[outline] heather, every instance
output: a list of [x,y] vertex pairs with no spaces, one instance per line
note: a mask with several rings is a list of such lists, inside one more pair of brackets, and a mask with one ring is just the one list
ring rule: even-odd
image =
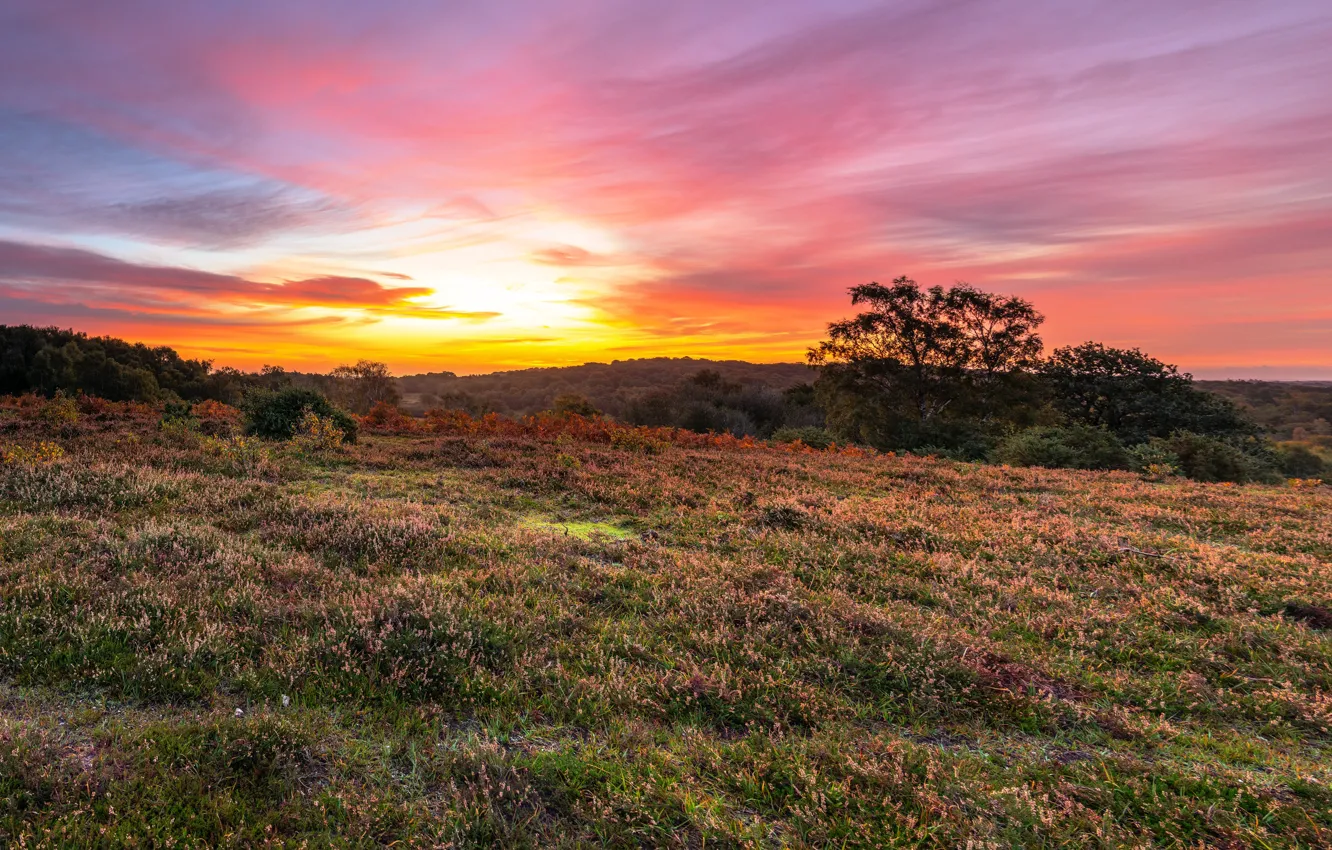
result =
[[1052,471],[621,425],[595,417],[475,418],[454,410],[411,419],[382,404],[360,420],[357,444],[322,438],[317,415],[288,442],[247,435],[238,410],[211,403],[178,415],[144,404],[30,397],[0,402],[0,842],[25,847],[211,846],[1314,847],[1332,844],[1332,522],[1332,489],[1313,481],[1238,485],[1191,482],[1165,473]]

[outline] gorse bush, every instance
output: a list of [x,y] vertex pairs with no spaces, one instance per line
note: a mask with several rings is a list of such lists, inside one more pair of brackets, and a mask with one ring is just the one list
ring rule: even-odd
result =
[[1130,468],[1144,473],[1154,467],[1158,469],[1169,467],[1177,471],[1180,465],[1180,457],[1162,440],[1156,440],[1140,444],[1129,449]]
[[1130,456],[1116,436],[1108,430],[1087,425],[1058,426],[1029,429],[1007,437],[993,451],[993,460],[1016,466],[1030,466],[1095,470],[1124,469],[1129,467]]
[[206,454],[220,460],[223,473],[239,477],[249,477],[271,471],[272,461],[268,449],[257,438],[240,435],[234,435],[226,438],[207,438],[203,444]]
[[1329,470],[1328,464],[1317,454],[1305,446],[1297,444],[1285,444],[1277,446],[1276,457],[1281,473],[1288,477],[1305,479],[1319,477]]
[[307,412],[331,420],[342,433],[344,443],[355,444],[359,427],[351,416],[335,407],[325,396],[315,391],[301,388],[287,388],[278,391],[257,390],[250,393],[242,404],[247,432],[256,436],[284,440],[292,439],[298,432]]
[[41,410],[41,417],[44,422],[54,426],[71,424],[79,420],[79,409],[75,400],[65,395],[63,391],[57,393],[54,398],[45,403]]
[[1141,473],[1148,479],[1158,480],[1177,475],[1180,470],[1180,458],[1160,440],[1137,445],[1128,450],[1130,468]]
[[648,454],[659,454],[669,448],[669,443],[665,440],[653,436],[644,429],[618,429],[610,432],[610,444],[617,448]]
[[64,449],[58,444],[46,441],[42,441],[34,446],[0,445],[0,466],[43,466],[55,463],[63,459],[65,455]]
[[793,443],[798,442],[815,449],[825,449],[834,444],[835,440],[833,435],[824,428],[811,426],[803,427],[784,427],[775,431],[771,439],[775,443]]
[[1217,437],[1202,435],[1179,430],[1166,439],[1155,438],[1149,443],[1178,457],[1177,465],[1182,474],[1197,481],[1242,483],[1255,482],[1273,482],[1279,479],[1271,459],[1262,453],[1263,444],[1244,445]]
[[178,401],[167,401],[163,406],[161,424],[180,422],[191,422],[197,424],[197,418],[194,413],[194,406],[188,402]]
[[320,452],[339,450],[344,443],[345,435],[342,429],[332,417],[321,416],[308,408],[303,415],[292,442],[305,451]]

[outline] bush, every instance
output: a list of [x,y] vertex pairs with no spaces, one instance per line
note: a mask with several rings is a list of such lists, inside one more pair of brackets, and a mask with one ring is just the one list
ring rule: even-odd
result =
[[204,444],[205,451],[220,460],[223,471],[227,474],[242,477],[255,476],[273,471],[273,465],[267,448],[257,440],[237,435],[225,439],[207,438]]
[[1116,436],[1108,430],[1087,425],[1073,425],[1060,427],[1040,427],[1025,430],[1006,437],[993,451],[993,460],[1017,466],[1030,466],[1094,470],[1127,469],[1130,463],[1130,456]]
[[399,433],[407,433],[416,429],[418,421],[404,413],[392,403],[385,401],[381,401],[374,404],[370,411],[361,418],[362,424],[376,430]]
[[42,406],[39,415],[44,422],[52,426],[70,425],[79,419],[79,409],[75,400],[65,395],[63,391],[58,391],[54,397]]
[[798,441],[812,448],[822,450],[827,448],[835,442],[833,435],[825,429],[820,427],[807,426],[803,427],[784,427],[775,431],[771,439],[775,443],[793,443]]
[[586,417],[594,417],[602,415],[601,411],[588,401],[584,396],[574,393],[565,393],[556,397],[552,403],[551,412],[557,415],[576,415]]
[[610,443],[616,448],[646,454],[662,454],[670,445],[664,440],[651,434],[647,429],[637,428],[616,428],[610,432]]
[[60,445],[47,441],[43,441],[31,447],[12,445],[0,445],[0,466],[21,466],[30,467],[51,465],[65,458],[65,452]]
[[1150,477],[1159,478],[1178,474],[1180,467],[1180,458],[1162,440],[1154,440],[1133,447],[1128,451],[1131,468]]
[[356,443],[358,426],[350,415],[338,409],[322,394],[313,390],[292,387],[276,391],[256,390],[247,395],[242,405],[247,432],[253,435],[275,439],[288,440],[297,434],[308,411],[331,420],[342,433],[344,443]]
[[168,401],[163,405],[163,410],[159,424],[164,425],[175,422],[197,423],[197,418],[194,414],[193,405],[188,402],[178,401]]
[[171,443],[186,446],[197,444],[200,428],[200,422],[193,414],[193,407],[189,402],[166,401],[158,424],[159,430],[164,438]]
[[804,526],[809,518],[807,513],[799,508],[788,505],[768,506],[762,510],[760,517],[760,523],[767,527],[780,530],[796,530]]
[[1305,479],[1316,478],[1324,474],[1328,469],[1326,462],[1318,455],[1305,446],[1289,443],[1278,446],[1276,450],[1277,460],[1281,473],[1287,477]]
[[333,418],[319,415],[308,408],[304,414],[292,441],[303,451],[316,453],[339,450],[344,442],[344,433]]
[[1239,445],[1221,438],[1180,431],[1163,440],[1155,439],[1150,442],[1176,454],[1180,471],[1189,478],[1199,481],[1244,483],[1251,482],[1274,482],[1278,477],[1272,465],[1262,453],[1265,445],[1254,443],[1247,452]]
[[200,432],[211,437],[228,438],[233,437],[243,418],[241,411],[234,407],[212,400],[208,400],[192,406],[192,415],[197,419]]

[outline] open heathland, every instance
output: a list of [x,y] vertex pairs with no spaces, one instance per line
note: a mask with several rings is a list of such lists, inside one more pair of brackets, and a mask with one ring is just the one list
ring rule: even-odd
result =
[[17,847],[323,846],[1332,847],[1332,488],[1314,483],[1230,486],[1137,475],[1025,469],[595,425],[437,418],[407,427],[365,420],[356,445],[302,438],[280,444],[237,435],[233,411],[213,404],[177,422],[144,405],[30,399],[0,403],[0,843]]

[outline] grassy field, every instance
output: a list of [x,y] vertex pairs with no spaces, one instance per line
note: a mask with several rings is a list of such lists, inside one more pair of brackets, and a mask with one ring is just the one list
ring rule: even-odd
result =
[[359,445],[336,451],[207,437],[130,407],[67,413],[9,404],[0,415],[0,651],[0,844],[16,847],[372,846],[1207,847],[1332,847],[1332,489],[1153,482],[1128,473],[1047,472],[909,458],[577,439],[566,435],[364,435]]

